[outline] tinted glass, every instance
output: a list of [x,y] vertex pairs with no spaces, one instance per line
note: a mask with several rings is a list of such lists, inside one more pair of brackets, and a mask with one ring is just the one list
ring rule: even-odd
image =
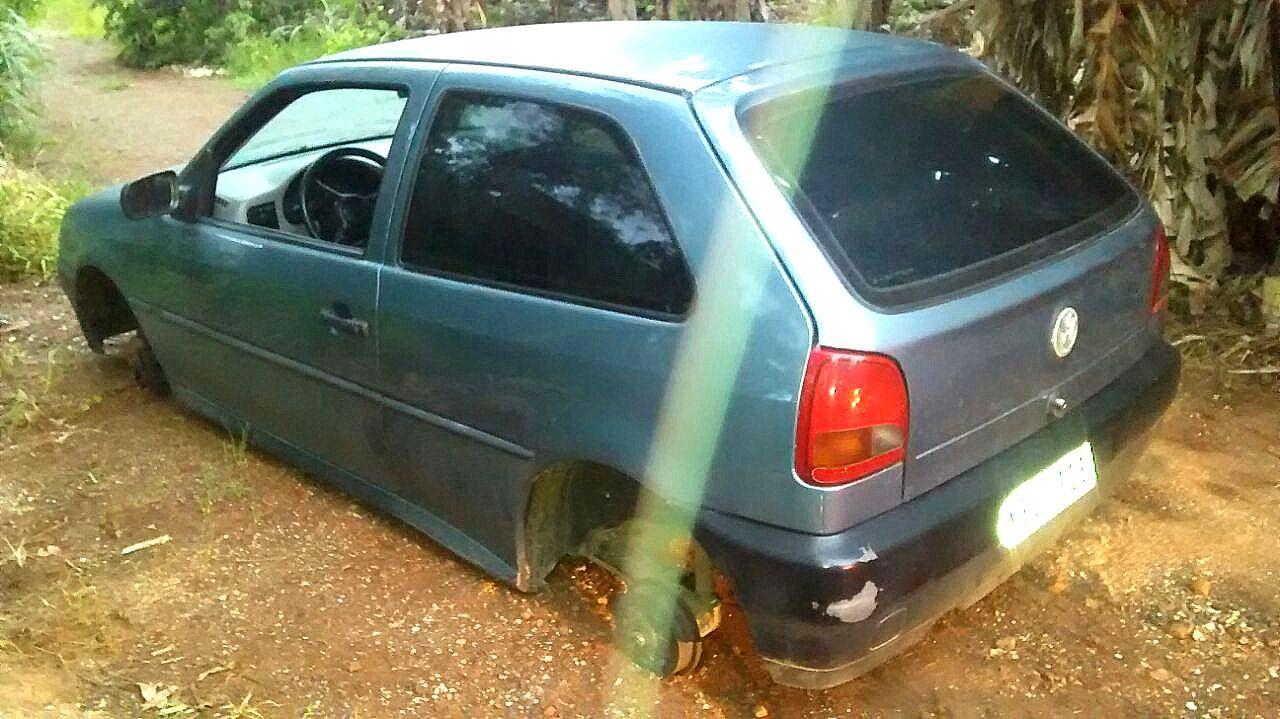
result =
[[344,88],[311,92],[294,100],[270,120],[224,163],[226,169],[252,164],[266,159],[313,149],[338,146],[372,139],[393,137],[407,101],[406,97],[396,90],[355,88]]
[[617,127],[599,116],[571,108],[518,99],[453,93],[442,102],[431,130],[406,221],[402,260],[406,265],[597,302],[671,314],[683,313],[691,300],[692,287],[685,263],[636,155]]
[[909,82],[853,94],[848,90],[790,96],[749,112],[745,119],[746,129],[760,155],[840,267],[875,299],[888,303],[917,301],[988,278],[1097,233],[1132,209],[1137,201],[1117,174],[1069,133],[1020,96],[987,76],[954,76]]

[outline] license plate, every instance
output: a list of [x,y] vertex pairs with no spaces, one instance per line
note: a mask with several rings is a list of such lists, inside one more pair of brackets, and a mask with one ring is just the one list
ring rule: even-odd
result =
[[1013,549],[1097,486],[1097,473],[1091,445],[1086,442],[1067,453],[1014,489],[1000,505],[996,530],[998,539],[1005,548]]

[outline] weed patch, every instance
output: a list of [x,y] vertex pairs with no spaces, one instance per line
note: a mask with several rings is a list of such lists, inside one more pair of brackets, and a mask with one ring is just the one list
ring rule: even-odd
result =
[[223,441],[223,455],[229,465],[242,466],[247,462],[248,442],[248,431],[242,428],[237,432],[229,432],[227,437]]
[[196,477],[195,499],[202,515],[209,516],[221,502],[243,499],[250,494],[250,488],[240,476],[220,468],[206,466]]
[[46,280],[51,278],[56,269],[59,230],[62,219],[73,198],[81,194],[83,189],[71,184],[50,182],[35,172],[20,169],[0,157],[0,282],[28,278]]
[[[54,388],[64,373],[67,363],[67,356],[64,350],[56,348],[49,351],[43,362],[35,365],[41,369],[37,375],[25,370],[31,365],[26,353],[20,347],[12,345],[0,348],[0,440],[4,440],[13,431],[29,425],[42,416],[48,417],[50,405],[55,404]],[[78,408],[82,411],[91,406],[81,402]]]
[[41,412],[41,406],[32,395],[22,388],[17,388],[0,395],[0,440],[12,431],[31,424]]

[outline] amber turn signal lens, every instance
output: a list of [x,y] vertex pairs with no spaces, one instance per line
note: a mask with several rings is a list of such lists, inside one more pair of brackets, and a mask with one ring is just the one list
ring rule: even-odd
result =
[[814,437],[810,459],[815,467],[839,467],[868,457],[870,444],[870,428],[860,428],[851,430],[824,433]]
[[900,428],[892,425],[880,425],[842,431],[828,432],[815,436],[812,447],[811,462],[815,468],[837,468],[855,464],[884,454],[902,446],[903,440]]

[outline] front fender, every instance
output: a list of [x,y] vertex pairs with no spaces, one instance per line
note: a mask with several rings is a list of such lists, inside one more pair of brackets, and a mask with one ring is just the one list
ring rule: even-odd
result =
[[119,205],[120,184],[102,190],[80,200],[69,208],[61,222],[57,278],[60,286],[74,305],[75,299],[75,283],[81,269],[87,266],[95,266],[112,277],[114,266],[113,238],[124,232],[129,221],[124,216]]

